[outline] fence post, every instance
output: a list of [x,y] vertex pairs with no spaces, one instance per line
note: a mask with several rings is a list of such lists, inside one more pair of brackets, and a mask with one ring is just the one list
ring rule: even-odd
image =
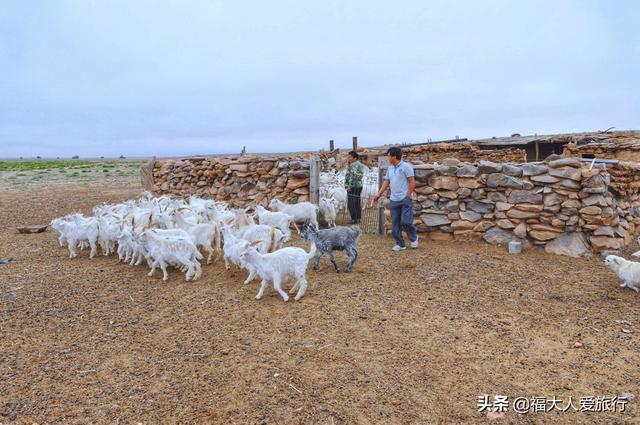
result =
[[319,204],[320,173],[320,167],[319,158],[316,156],[311,157],[309,162],[310,170],[309,195],[310,201],[311,202],[317,205]]
[[353,136],[352,139],[353,150],[356,151],[357,151],[357,145],[358,145],[357,141],[357,137],[355,136]]
[[334,140],[330,140],[329,143],[329,148],[330,152],[333,152],[334,150]]
[[[378,191],[381,188],[384,181],[385,174],[389,164],[388,158],[385,156],[378,156]],[[385,210],[383,202],[379,202],[378,211],[378,233],[381,235],[385,235]]]
[[140,171],[141,183],[142,187],[146,190],[153,192],[154,186],[154,180],[153,171],[155,164],[156,158],[154,155],[145,165],[141,167]]

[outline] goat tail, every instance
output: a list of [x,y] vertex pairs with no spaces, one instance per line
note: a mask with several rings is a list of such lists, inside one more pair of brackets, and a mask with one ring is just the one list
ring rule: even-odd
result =
[[311,243],[310,250],[308,254],[308,258],[310,259],[314,257],[316,255],[317,249],[315,242],[312,241]]

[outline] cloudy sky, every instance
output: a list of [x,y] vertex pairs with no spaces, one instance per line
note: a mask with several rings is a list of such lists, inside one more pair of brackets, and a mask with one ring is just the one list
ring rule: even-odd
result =
[[363,145],[445,139],[457,136],[471,138],[523,134],[640,128],[640,2],[634,0],[464,1],[352,1],[91,0],[2,0],[0,4],[0,156],[156,156],[238,152],[244,144],[249,152],[265,152],[319,149],[335,138],[338,147],[348,147],[354,134]]

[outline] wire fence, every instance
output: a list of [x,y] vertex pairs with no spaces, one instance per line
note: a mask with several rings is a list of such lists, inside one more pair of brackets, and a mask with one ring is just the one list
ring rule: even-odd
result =
[[364,176],[362,188],[353,189],[347,193],[347,202],[340,210],[337,215],[336,220],[336,225],[345,225],[358,224],[363,233],[377,234],[379,230],[379,211],[377,206],[372,204],[373,199],[379,188],[378,179],[378,172],[377,168],[373,168]]

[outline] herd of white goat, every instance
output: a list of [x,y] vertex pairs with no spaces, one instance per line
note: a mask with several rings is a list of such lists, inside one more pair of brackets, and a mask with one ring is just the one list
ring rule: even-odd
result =
[[[90,248],[89,258],[93,258],[100,249],[104,255],[117,254],[119,260],[132,265],[141,265],[145,260],[150,269],[149,276],[153,276],[158,266],[163,271],[163,281],[168,279],[167,266],[173,266],[185,273],[185,280],[195,280],[202,276],[201,260],[206,256],[207,265],[212,262],[217,253],[222,254],[227,269],[233,264],[247,270],[249,274],[244,283],[248,284],[257,276],[263,280],[256,299],[261,299],[268,282],[273,282],[274,287],[286,302],[289,298],[280,286],[284,280],[295,280],[292,292],[297,290],[296,301],[305,294],[307,284],[305,275],[308,262],[317,249],[312,243],[309,253],[300,248],[282,246],[291,238],[291,226],[298,230],[296,223],[306,222],[318,229],[318,209],[330,226],[335,226],[337,212],[347,207],[347,193],[344,187],[344,172],[321,173],[320,199],[319,207],[307,201],[289,205],[274,198],[269,204],[269,209],[259,205],[254,208],[254,215],[249,215],[248,209],[232,209],[224,202],[194,197],[178,199],[167,196],[154,197],[146,191],[137,199],[114,204],[103,204],[93,208],[93,216],[89,217],[76,213],[52,220],[51,226],[58,235],[60,246],[67,245],[71,259],[76,257],[78,249]],[[377,186],[377,171],[370,171],[365,177],[365,185]]]
[[89,217],[76,213],[52,220],[51,226],[57,234],[60,246],[67,245],[71,259],[76,257],[78,249],[90,248],[90,259],[97,255],[99,247],[105,256],[117,253],[119,261],[139,266],[145,260],[150,268],[149,276],[153,275],[157,267],[161,268],[164,280],[168,279],[167,266],[173,266],[185,273],[185,280],[197,280],[202,274],[201,261],[207,255],[207,264],[211,263],[217,252],[222,254],[227,270],[232,263],[249,271],[245,285],[258,276],[263,280],[257,299],[261,299],[268,281],[273,282],[274,287],[286,301],[288,297],[281,289],[281,282],[291,279],[295,281],[292,291],[297,289],[296,300],[303,296],[306,289],[305,273],[309,259],[316,253],[312,244],[310,254],[300,248],[291,247],[283,248],[283,244],[291,238],[290,226],[298,229],[296,223],[306,222],[318,228],[317,206],[307,201],[290,205],[274,198],[269,204],[269,210],[261,206],[256,206],[254,215],[248,214],[247,209],[230,209],[226,203],[197,197],[190,197],[186,200],[166,196],[154,197],[146,191],[140,198],[113,204],[103,204],[93,208],[93,216]]

